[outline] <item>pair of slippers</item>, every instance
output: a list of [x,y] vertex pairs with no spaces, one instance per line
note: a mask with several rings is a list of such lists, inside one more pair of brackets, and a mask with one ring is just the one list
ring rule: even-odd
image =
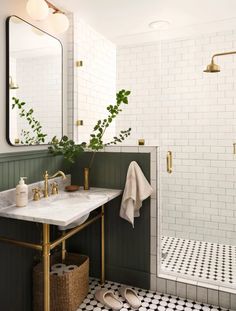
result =
[[[95,296],[96,299],[101,303],[107,307],[114,310],[120,310],[123,306],[123,304],[119,297],[114,294],[112,290],[108,290],[105,288],[96,291]],[[119,292],[121,295],[133,309],[137,309],[141,306],[141,302],[135,291],[131,288],[126,286],[122,286],[119,290]]]

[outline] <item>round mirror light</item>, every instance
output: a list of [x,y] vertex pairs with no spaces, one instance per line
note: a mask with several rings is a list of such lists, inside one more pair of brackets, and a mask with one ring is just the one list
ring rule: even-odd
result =
[[65,32],[69,27],[69,21],[66,15],[62,13],[58,12],[56,12],[50,16],[50,21],[53,29],[56,34],[60,34]]
[[43,0],[29,0],[27,3],[26,8],[28,13],[30,17],[36,20],[41,20],[45,19],[48,15],[49,13],[49,9],[47,3]]

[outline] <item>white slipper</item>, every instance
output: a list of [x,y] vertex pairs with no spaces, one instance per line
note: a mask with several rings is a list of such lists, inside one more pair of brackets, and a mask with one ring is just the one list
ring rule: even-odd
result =
[[114,310],[120,310],[123,306],[122,302],[120,301],[118,296],[114,295],[113,291],[109,290],[108,291],[105,287],[104,289],[100,289],[96,291],[95,296],[96,299],[101,303],[109,308],[110,308]]
[[123,287],[119,288],[119,292],[121,295],[128,303],[133,309],[137,309],[141,306],[141,302],[136,292],[130,287],[126,286],[121,286]]

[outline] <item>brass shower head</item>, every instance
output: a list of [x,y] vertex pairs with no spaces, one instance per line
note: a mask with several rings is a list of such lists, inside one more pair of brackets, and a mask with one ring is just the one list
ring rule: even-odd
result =
[[204,72],[209,73],[213,73],[220,72],[220,68],[217,64],[216,65],[212,59],[212,62],[208,65],[207,66],[207,67],[204,71]]
[[215,53],[212,57],[211,63],[207,66],[206,70],[204,70],[204,72],[209,73],[215,73],[220,72],[220,68],[219,65],[215,64],[214,59],[214,58],[218,56],[222,56],[236,54],[236,51],[232,51],[230,52],[225,52],[216,54]]

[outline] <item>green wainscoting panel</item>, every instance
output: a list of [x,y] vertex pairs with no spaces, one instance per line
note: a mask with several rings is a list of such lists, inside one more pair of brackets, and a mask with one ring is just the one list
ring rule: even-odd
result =
[[[105,227],[106,225],[106,278],[111,280],[144,288],[150,288],[150,201],[148,198],[144,203],[141,210],[141,216],[135,220],[135,226],[134,228],[126,221],[119,217],[119,213],[121,197],[107,204],[105,212],[106,220]],[[127,171],[129,165],[131,161],[135,161],[139,164],[148,180],[150,180],[150,154],[146,153],[97,153],[90,173],[90,178],[91,186],[119,189],[124,189]],[[100,221],[89,228],[73,237],[68,244],[71,251],[79,251],[88,254],[91,260],[91,275],[99,278],[100,272]],[[83,154],[78,159],[72,170],[72,181],[76,184],[83,185],[83,167],[88,166],[88,154]]]
[[[40,256],[34,251],[6,244],[0,243],[0,310],[15,311],[32,311],[32,270],[35,260],[35,256]],[[21,152],[5,154],[0,154],[0,191],[15,187],[18,181],[20,176],[28,176],[27,182],[32,183],[43,179],[42,175],[46,169],[53,173],[57,170],[63,168],[63,161],[61,157],[54,157],[49,155],[47,151],[36,151],[32,152]],[[41,238],[41,225],[34,223],[9,219],[0,217],[0,235],[2,235],[25,241],[39,242]]]
[[[119,211],[121,198],[117,198],[106,206],[106,275],[107,279],[138,286],[149,289],[150,277],[150,200],[148,199],[144,202],[141,212],[141,216],[135,220],[134,230],[129,223],[119,217]],[[0,243],[0,310],[19,311],[32,311],[32,268],[39,254],[31,250],[24,249]],[[72,174],[73,183],[83,184],[83,167],[87,167],[92,154],[86,153],[79,156],[75,164],[71,167],[66,167],[61,157],[53,157],[46,151],[33,151],[4,154],[0,154],[0,191],[15,187],[20,176],[27,176],[30,183],[41,180],[43,172],[47,169],[50,173],[60,169]],[[147,178],[150,179],[150,154],[134,153],[101,153],[96,154],[95,160],[91,172],[91,185],[99,187],[119,188],[123,190],[128,166],[133,159],[138,162]],[[67,244],[70,251],[85,253],[89,255],[91,260],[91,275],[99,277],[100,273],[100,220],[71,239]],[[0,218],[0,235],[38,242],[41,238],[41,225],[33,223]],[[52,234],[56,231],[53,227]]]
[[39,180],[42,180],[44,171],[47,170],[52,173],[59,169],[62,169],[63,165],[63,159],[60,157],[54,157],[46,151],[35,151],[31,152],[21,152],[4,154],[0,154],[0,192],[7,189],[14,188],[18,182],[20,176],[27,176],[27,183],[32,183]]

